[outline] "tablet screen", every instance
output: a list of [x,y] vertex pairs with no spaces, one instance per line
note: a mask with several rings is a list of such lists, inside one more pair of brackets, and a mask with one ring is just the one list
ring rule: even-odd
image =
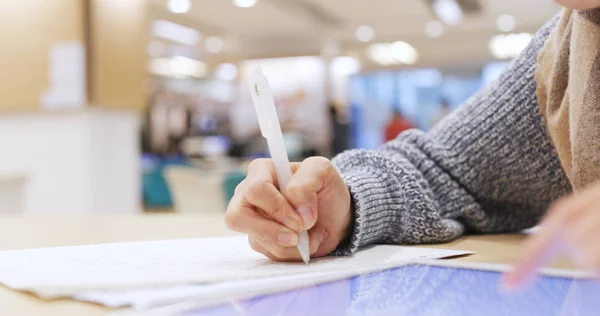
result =
[[458,268],[419,265],[409,265],[403,267],[279,294],[266,296],[209,309],[189,310],[181,315],[198,316],[245,315],[249,316],[304,315],[446,315],[600,315],[600,284],[590,280],[580,280],[558,277],[542,277],[528,289],[516,294],[506,294],[498,291],[498,282],[501,274],[497,272]]

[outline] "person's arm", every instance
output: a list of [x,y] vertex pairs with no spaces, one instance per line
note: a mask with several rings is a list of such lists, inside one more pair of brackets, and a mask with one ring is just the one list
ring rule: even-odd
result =
[[375,243],[394,243],[407,244],[447,242],[466,233],[490,233],[513,232],[535,225],[552,201],[569,192],[571,188],[565,176],[542,122],[536,97],[535,69],[537,55],[555,24],[555,18],[543,27],[522,54],[496,82],[470,99],[459,109],[447,117],[428,133],[411,129],[377,150],[353,150],[340,155],[332,161],[342,175],[351,193],[354,216],[354,225],[348,239],[335,253],[341,255],[354,252],[361,247]]

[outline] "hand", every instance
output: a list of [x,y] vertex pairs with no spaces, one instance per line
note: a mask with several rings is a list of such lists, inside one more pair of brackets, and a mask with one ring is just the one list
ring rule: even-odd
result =
[[237,188],[226,212],[226,223],[229,228],[249,235],[249,244],[255,250],[274,260],[281,261],[296,261],[301,259],[296,246],[298,242],[298,232],[308,229],[310,253],[312,257],[328,256],[349,233],[352,218],[350,193],[339,173],[327,158],[311,157],[300,163],[290,163],[293,175],[284,192],[280,194],[273,162],[269,159],[254,160],[249,167],[247,178]]
[[578,194],[572,195],[558,202],[549,212],[546,218],[542,223],[542,229],[528,240],[522,250],[519,261],[514,270],[504,277],[503,286],[509,290],[524,286],[532,280],[536,270],[550,260],[564,252],[570,256],[576,264],[597,274],[600,272],[600,183]]

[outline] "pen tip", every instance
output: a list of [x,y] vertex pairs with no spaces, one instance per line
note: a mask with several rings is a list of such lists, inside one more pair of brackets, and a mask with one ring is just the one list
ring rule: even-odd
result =
[[308,254],[304,253],[301,252],[301,257],[303,262],[307,265],[308,265],[310,260],[310,256]]

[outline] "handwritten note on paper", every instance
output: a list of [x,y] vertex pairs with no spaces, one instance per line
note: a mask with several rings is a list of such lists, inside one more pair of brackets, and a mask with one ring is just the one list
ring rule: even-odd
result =
[[372,268],[388,268],[401,265],[407,261],[446,257],[460,255],[466,252],[409,247],[389,246],[378,246],[362,251],[351,257],[329,257],[314,261],[308,266],[302,263],[278,263],[270,261],[250,248],[244,236],[237,237],[204,239],[190,239],[144,242],[104,244],[95,245],[36,249],[0,252],[0,283],[14,289],[31,291],[42,297],[72,296],[74,294],[94,290],[119,290],[191,284],[210,284],[219,282],[247,280],[263,277],[287,276],[311,273],[342,271],[351,271],[355,273]]

